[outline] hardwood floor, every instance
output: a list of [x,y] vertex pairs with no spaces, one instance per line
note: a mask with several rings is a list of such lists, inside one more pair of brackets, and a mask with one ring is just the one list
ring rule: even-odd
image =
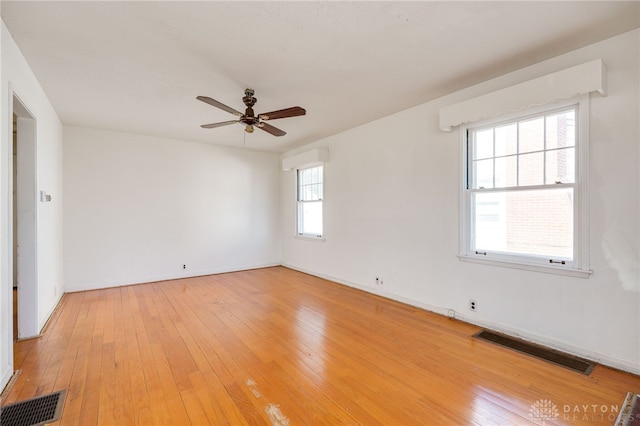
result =
[[[459,425],[586,424],[612,424],[628,390],[640,391],[640,377],[597,366],[589,377],[470,337],[479,328],[281,267],[69,294],[65,295],[42,338],[15,343],[15,368],[23,370],[3,404],[68,388],[61,425],[110,425],[267,424]],[[557,412],[532,418],[533,405],[543,403],[556,405]]]

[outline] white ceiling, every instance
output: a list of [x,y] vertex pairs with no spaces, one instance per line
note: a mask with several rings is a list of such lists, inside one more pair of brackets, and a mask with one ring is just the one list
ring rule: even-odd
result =
[[[457,90],[640,26],[640,2],[589,1],[495,2],[418,1],[410,2],[268,2],[102,1],[71,2],[3,1],[1,7],[2,17],[65,125],[75,125],[280,152],[326,137]],[[246,135],[239,124],[210,130],[200,128],[201,124],[235,119],[232,115],[196,100],[197,95],[206,95],[243,112],[242,96],[246,86],[256,90],[258,113],[299,105],[307,109],[307,115],[269,122],[289,133],[280,139],[261,131]]]

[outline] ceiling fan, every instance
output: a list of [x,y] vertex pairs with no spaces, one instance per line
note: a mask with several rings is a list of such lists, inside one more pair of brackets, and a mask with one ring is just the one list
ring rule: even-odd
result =
[[257,100],[254,96],[254,89],[245,89],[245,95],[242,99],[246,107],[244,114],[209,97],[203,96],[197,96],[196,99],[221,109],[239,117],[237,120],[233,120],[202,125],[201,128],[214,128],[228,125],[238,123],[245,125],[245,131],[252,134],[255,126],[275,136],[283,136],[287,133],[265,122],[271,120],[306,115],[306,110],[298,106],[292,107],[270,112],[255,115],[253,108]]

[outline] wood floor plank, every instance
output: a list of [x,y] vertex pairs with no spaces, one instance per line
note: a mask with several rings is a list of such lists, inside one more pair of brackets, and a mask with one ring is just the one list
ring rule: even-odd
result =
[[80,411],[79,424],[83,425],[94,424],[98,424],[99,416],[99,399],[102,389],[105,385],[103,381],[102,360],[104,350],[102,336],[99,331],[95,331],[91,341],[91,347],[87,363],[84,378],[84,393],[85,397],[83,398]]
[[[64,295],[42,338],[15,343],[14,366],[22,371],[3,405],[63,388],[68,389],[61,425],[205,425],[365,424],[440,425],[612,424],[627,391],[640,389],[640,377],[598,365],[588,377],[471,337],[479,328],[282,267],[253,270]],[[541,418],[532,417],[532,405],[547,400],[557,408],[557,416]]]

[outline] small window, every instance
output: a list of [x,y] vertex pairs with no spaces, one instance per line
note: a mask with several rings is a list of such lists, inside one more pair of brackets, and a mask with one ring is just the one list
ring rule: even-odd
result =
[[579,105],[572,105],[567,107],[516,118],[508,121],[488,123],[466,129],[464,184],[463,194],[462,255],[486,260],[545,265],[554,268],[581,268],[581,229],[583,229],[580,198],[581,180],[576,166],[578,162],[577,150],[580,145],[578,127]]
[[297,170],[297,235],[316,238],[321,238],[323,234],[323,166],[322,165]]

